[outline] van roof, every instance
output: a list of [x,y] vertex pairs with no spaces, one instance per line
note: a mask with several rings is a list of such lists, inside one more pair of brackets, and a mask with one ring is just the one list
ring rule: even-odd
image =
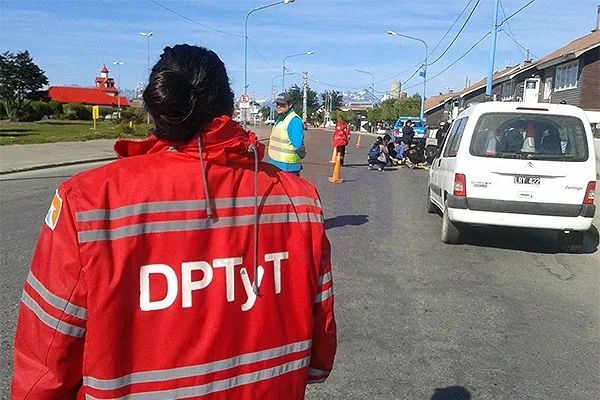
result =
[[461,112],[458,118],[475,114],[479,114],[491,112],[525,112],[544,113],[576,116],[581,118],[585,115],[582,109],[576,106],[560,104],[540,103],[510,102],[491,102],[479,103],[474,105]]

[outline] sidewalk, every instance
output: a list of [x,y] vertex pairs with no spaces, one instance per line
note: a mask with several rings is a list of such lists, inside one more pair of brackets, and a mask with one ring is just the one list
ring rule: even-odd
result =
[[[76,142],[67,142],[25,145],[12,145],[0,146],[0,175],[15,172],[70,165],[92,162],[113,160],[117,158],[112,148],[117,139],[100,139],[95,140]],[[271,128],[265,125],[256,127],[249,125],[248,130],[254,131],[261,141],[268,139]]]
[[117,159],[113,149],[115,139],[101,139],[96,140],[77,142],[69,142],[23,145],[12,145],[0,146],[0,174],[45,168],[53,166],[62,166],[90,162]]

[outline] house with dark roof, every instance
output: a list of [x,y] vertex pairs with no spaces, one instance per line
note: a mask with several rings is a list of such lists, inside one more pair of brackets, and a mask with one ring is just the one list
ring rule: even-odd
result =
[[[522,65],[510,66],[493,74],[492,99],[496,101],[518,101],[538,103],[565,103],[577,106],[587,111],[600,111],[600,30],[596,29],[589,34],[575,40],[534,62],[527,60]],[[427,99],[425,106],[425,114],[428,125],[433,126],[440,122],[454,119],[460,111],[472,104],[488,100],[485,95],[487,81],[485,78],[457,93],[449,93]]]
[[119,91],[115,84],[114,79],[109,76],[109,71],[104,64],[100,76],[95,78],[95,87],[88,88],[61,86],[50,86],[48,90],[47,97],[52,100],[55,100],[61,103],[76,103],[86,105],[93,105],[117,107],[129,107],[130,105],[126,97],[119,95]]

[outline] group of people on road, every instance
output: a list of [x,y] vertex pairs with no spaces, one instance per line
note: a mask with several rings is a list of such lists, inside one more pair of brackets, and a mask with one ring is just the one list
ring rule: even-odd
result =
[[375,142],[371,147],[368,154],[368,169],[375,170],[383,171],[387,165],[405,165],[411,169],[421,166],[427,165],[427,161],[425,158],[422,147],[414,139],[415,134],[412,120],[408,120],[405,124],[402,130],[402,137],[398,138],[392,143],[391,136],[387,134],[382,137],[378,137]]

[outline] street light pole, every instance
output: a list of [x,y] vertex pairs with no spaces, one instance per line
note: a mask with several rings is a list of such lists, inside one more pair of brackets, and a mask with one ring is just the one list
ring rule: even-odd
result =
[[424,107],[426,88],[427,77],[428,55],[428,48],[427,44],[424,40],[414,37],[402,34],[392,31],[387,31],[387,34],[391,36],[397,36],[406,38],[418,41],[422,43],[425,47],[425,60],[423,66],[422,64],[423,70],[422,74],[423,78],[423,93],[421,101],[420,119],[424,124]]
[[[141,32],[140,31],[140,35],[147,37],[147,76],[146,83],[147,81],[146,87],[149,82],[150,68],[150,60],[149,62],[150,57],[149,55],[150,51],[149,46],[150,42],[150,38],[153,34],[153,32],[147,32],[149,33]],[[150,121],[150,116],[148,110],[147,112],[147,122],[149,125]]]
[[285,63],[286,59],[293,57],[301,56],[306,55],[310,55],[314,54],[314,51],[307,51],[309,52],[300,53],[286,56],[283,60],[282,77],[282,92],[285,92],[285,72],[286,68],[285,67]]
[[117,66],[117,97],[118,103],[119,119],[120,117],[121,106],[120,103],[120,93],[119,89],[120,83],[120,66],[124,64],[124,62],[120,61],[116,61],[112,64]]
[[355,69],[353,70],[360,73],[370,74],[372,80],[371,91],[372,99],[372,103],[374,103],[375,96],[374,89],[374,76],[371,72],[363,70]]
[[[259,10],[267,8],[281,4],[289,4],[294,2],[296,0],[282,0],[276,2],[258,7],[252,9],[247,13],[245,17],[244,30],[244,88],[244,94],[246,94],[248,86],[247,79],[247,48],[248,36],[247,31],[248,23],[248,19],[251,14]],[[245,130],[247,121],[247,111],[244,107],[243,112],[243,126]]]

